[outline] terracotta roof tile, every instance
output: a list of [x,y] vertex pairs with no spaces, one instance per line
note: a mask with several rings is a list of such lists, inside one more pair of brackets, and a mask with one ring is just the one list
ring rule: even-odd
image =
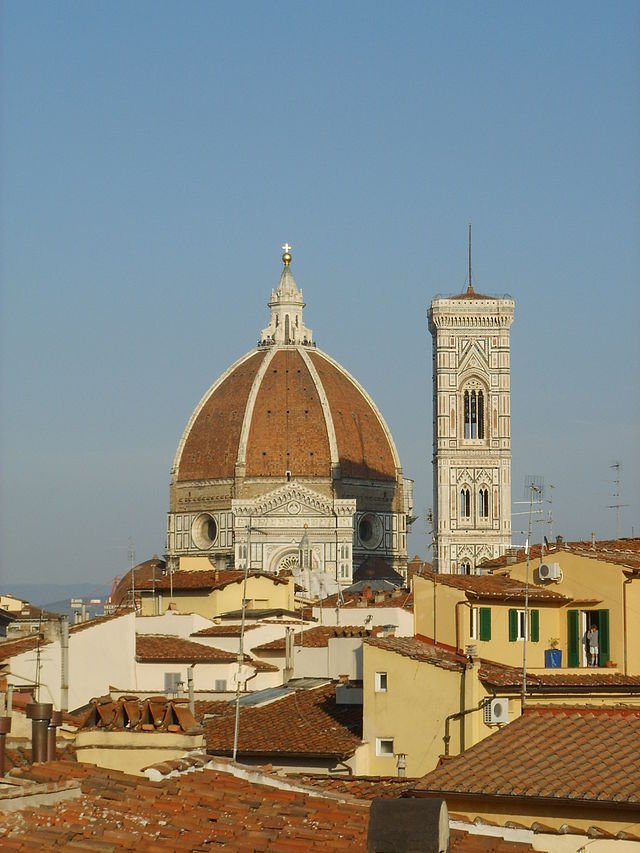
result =
[[14,640],[6,640],[0,643],[0,661],[6,661],[20,654],[36,649],[38,645],[43,646],[48,645],[48,641],[32,636]]
[[465,667],[468,659],[463,655],[457,653],[448,647],[430,642],[419,636],[413,637],[394,637],[370,639],[366,641],[367,646],[373,646],[406,657],[434,665],[446,669],[459,671]]
[[157,782],[85,764],[57,762],[33,767],[23,773],[21,778],[40,783],[78,781],[83,796],[51,806],[1,814],[0,819],[0,847],[22,851],[65,848],[83,850],[202,851],[223,846],[236,851],[250,850],[309,851],[328,850],[365,851],[369,804],[362,802],[341,802],[318,795],[253,783],[223,772],[206,769]]
[[[239,637],[241,632],[241,624],[236,625],[216,625],[202,629],[189,635],[192,637]],[[256,624],[244,625],[244,631],[245,633],[260,626]]]
[[[140,584],[139,589],[149,590],[155,587],[156,590],[169,591],[172,587],[175,592],[186,590],[209,590],[222,589],[234,583],[242,583],[244,579],[244,572],[230,570],[218,571],[214,570],[196,571],[189,571],[184,570],[175,572],[171,576],[167,575],[155,580],[155,585],[151,580]],[[272,574],[261,572],[251,572],[249,577],[260,577],[267,578],[275,584],[288,584],[288,579],[281,578]]]
[[[138,634],[136,638],[136,659],[143,663],[165,662],[188,663],[236,663],[238,659],[237,653],[224,650],[170,635]],[[278,671],[278,667],[245,654],[243,659],[245,663],[262,672],[273,672]]]
[[112,731],[179,731],[189,733],[200,730],[190,711],[186,700],[168,700],[164,697],[157,697],[141,700],[134,696],[125,696],[115,700],[108,697],[92,700],[82,725],[81,729],[92,729],[97,728]]
[[[297,690],[267,704],[255,706],[240,706],[239,755],[299,755],[350,756],[361,743],[362,725],[362,707],[355,705],[340,705],[336,703],[334,683],[306,690]],[[204,720],[207,750],[210,754],[231,755],[233,745],[235,710],[234,703],[220,703],[214,711],[216,717]]]
[[[527,673],[528,693],[538,693],[551,692],[555,689],[584,688],[585,693],[604,691],[637,693],[640,688],[640,676],[630,676],[601,669],[593,669],[583,673],[558,672],[553,674],[545,672],[531,671]],[[373,646],[406,657],[448,669],[459,670],[466,665],[467,658],[457,652],[451,647],[435,643],[428,638],[417,635],[413,637],[370,638],[365,641],[368,646]],[[480,664],[479,678],[486,686],[501,689],[519,689],[522,684],[522,668],[509,666],[498,662],[485,659],[478,659]]]
[[[566,552],[592,559],[616,564],[636,570],[640,570],[640,537],[614,540],[597,541],[593,543],[589,541],[567,542],[552,545],[544,550],[544,559],[552,561],[555,554]],[[504,555],[498,558],[486,561],[482,565],[482,569],[487,570],[507,567],[511,561]],[[529,556],[533,560],[538,560],[541,555],[541,545],[533,545]],[[525,561],[526,557],[523,547],[517,552],[516,561],[520,563]]]
[[73,635],[85,630],[108,622],[134,612],[134,607],[120,607],[116,612],[93,618],[83,622],[72,625],[69,628],[69,633]]
[[423,778],[415,787],[415,792],[426,791],[438,794],[455,793],[488,797],[532,797],[640,807],[640,708],[630,708],[549,706],[527,709],[521,717],[469,749],[464,754],[451,758]]
[[[375,636],[384,630],[382,626],[376,626],[369,628],[361,626],[317,626],[304,631],[296,633],[294,637],[294,643],[295,647],[318,648],[327,648],[330,639],[341,638],[351,639],[356,638],[366,639]],[[286,639],[282,637],[253,648],[252,651],[285,651]]]
[[[522,582],[502,575],[467,575],[439,574],[425,571],[422,576],[433,582],[464,591],[468,597],[480,599],[507,599],[515,601],[525,598],[525,587]],[[530,601],[549,601],[564,604],[569,602],[573,599],[546,588],[537,587],[530,583],[528,595]]]
[[372,590],[353,593],[344,591],[341,595],[335,594],[327,597],[314,606],[324,608],[355,608],[359,607],[368,608],[387,608],[398,607],[412,612],[413,606],[413,592],[406,589],[397,589],[393,591],[376,592]]

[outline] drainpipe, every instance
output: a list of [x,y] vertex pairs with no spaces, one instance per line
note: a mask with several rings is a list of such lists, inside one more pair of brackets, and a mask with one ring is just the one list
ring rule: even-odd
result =
[[6,740],[7,735],[11,729],[11,716],[0,716],[0,778],[4,777],[5,771]]
[[623,583],[623,656],[624,674],[628,675],[628,661],[627,610],[627,585],[631,583],[633,580],[638,579],[638,575],[635,573],[629,575],[625,574],[626,579]]
[[[450,730],[450,721],[453,720],[461,719],[470,714],[476,712],[484,707],[484,699],[475,707],[464,710],[448,715],[445,719],[445,734],[443,738],[445,749],[444,755],[449,756]],[[465,752],[464,735],[464,726],[461,732],[461,748],[460,753]],[[464,671],[463,673],[463,682],[464,680]]]
[[60,620],[61,665],[60,708],[62,712],[68,712],[69,683],[69,628],[68,617],[61,615]]
[[460,634],[460,627],[459,606],[467,606],[470,610],[472,606],[471,602],[465,599],[455,603],[455,632],[456,652],[462,654],[464,650],[462,646]]
[[187,669],[188,696],[190,713],[195,717],[195,709],[194,686],[194,665],[190,665]]
[[433,576],[433,635],[434,643],[438,642],[437,641],[437,603],[436,599],[437,595],[437,586],[435,574]]

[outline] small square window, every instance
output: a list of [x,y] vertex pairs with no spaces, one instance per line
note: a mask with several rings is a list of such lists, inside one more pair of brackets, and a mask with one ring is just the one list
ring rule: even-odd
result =
[[376,738],[376,755],[382,757],[393,757],[394,753],[394,738]]
[[375,672],[375,692],[387,692],[388,686],[387,676],[387,672]]

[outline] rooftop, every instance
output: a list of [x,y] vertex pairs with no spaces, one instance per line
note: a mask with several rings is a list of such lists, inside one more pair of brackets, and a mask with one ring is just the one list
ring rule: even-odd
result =
[[[566,542],[552,544],[542,550],[540,545],[532,546],[530,550],[530,560],[538,560],[542,557],[548,561],[553,561],[554,555],[568,553],[592,559],[615,564],[635,570],[640,570],[640,538],[624,538],[615,540]],[[504,555],[498,558],[483,562],[481,568],[485,570],[504,568],[513,563],[513,559]],[[516,562],[520,563],[526,560],[525,550],[522,548],[517,551]]]
[[415,787],[416,792],[425,791],[444,796],[451,793],[504,798],[521,797],[549,799],[640,808],[640,709],[632,708],[550,706],[527,709],[521,717],[478,743],[461,755],[448,759],[435,770],[427,774]]
[[[383,626],[375,626],[368,628],[361,626],[317,626],[305,631],[296,633],[294,637],[294,645],[298,647],[315,648],[327,648],[330,639],[366,639],[377,635],[384,630]],[[286,646],[286,638],[282,637],[253,648],[252,651],[284,651]]]
[[[148,663],[165,662],[229,664],[237,663],[238,658],[237,653],[227,651],[170,635],[137,634],[136,639],[136,658],[139,662]],[[245,655],[244,659],[246,663],[261,670],[275,671],[277,668],[261,661],[254,660]]]
[[[320,756],[345,758],[350,756],[361,743],[362,727],[362,707],[357,705],[340,705],[336,703],[335,684],[329,683],[310,689],[289,691],[266,704],[255,706],[241,706],[240,713],[238,752],[242,755]],[[204,723],[207,752],[219,755],[231,755],[233,747],[235,703],[221,702],[210,705],[214,717],[206,718]]]
[[[222,589],[231,584],[235,583],[240,584],[244,579],[244,571],[225,570],[219,571],[214,570],[194,571],[183,570],[175,572],[170,575],[165,575],[153,581],[149,580],[140,583],[138,589],[147,590],[172,591],[177,592],[189,590],[209,590]],[[276,584],[287,584],[289,580],[272,574],[252,571],[248,576],[249,580],[255,577],[265,578]]]
[[[475,575],[441,574],[426,571],[421,574],[427,580],[464,591],[468,598],[485,599],[507,599],[511,601],[516,601],[525,598],[525,587],[522,582],[502,575],[493,574]],[[528,590],[528,597],[530,602],[546,602],[564,604],[568,603],[573,599],[545,587],[541,588],[530,584]]]

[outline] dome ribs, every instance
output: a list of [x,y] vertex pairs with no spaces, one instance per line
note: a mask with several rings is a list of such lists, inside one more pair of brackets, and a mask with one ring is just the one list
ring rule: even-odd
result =
[[318,351],[312,351],[309,355],[319,376],[329,403],[338,447],[341,476],[379,480],[395,480],[397,471],[389,439],[374,408],[360,387]]
[[266,352],[256,352],[241,362],[209,390],[187,429],[177,471],[177,481],[184,481],[234,477],[239,443],[247,401],[257,372],[265,356]]
[[331,468],[330,451],[319,395],[306,365],[297,349],[283,349],[275,353],[264,376],[256,397],[247,448],[246,477],[284,477],[288,470],[295,477],[328,477]]

